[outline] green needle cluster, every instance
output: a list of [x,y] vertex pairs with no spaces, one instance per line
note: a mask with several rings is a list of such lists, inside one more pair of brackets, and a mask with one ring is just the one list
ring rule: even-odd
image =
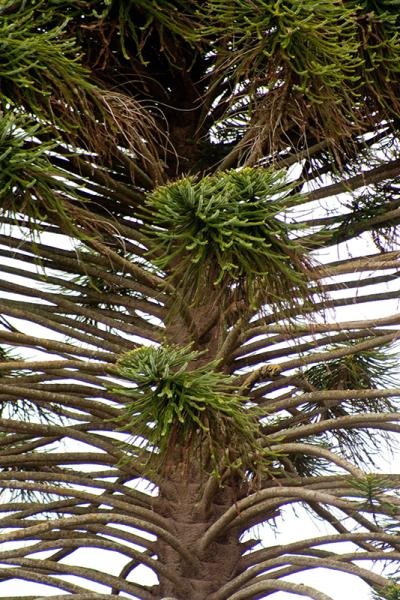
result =
[[168,463],[170,458],[189,463],[195,453],[205,471],[211,469],[218,476],[223,468],[229,466],[255,472],[262,460],[263,451],[258,438],[258,424],[255,412],[235,389],[233,378],[217,371],[215,362],[194,366],[201,354],[187,347],[169,346],[139,348],[122,355],[116,364],[116,371],[125,381],[123,386],[114,387],[113,391],[126,396],[126,413],[121,418],[121,430],[133,433],[136,439],[143,438],[151,455],[150,462]]

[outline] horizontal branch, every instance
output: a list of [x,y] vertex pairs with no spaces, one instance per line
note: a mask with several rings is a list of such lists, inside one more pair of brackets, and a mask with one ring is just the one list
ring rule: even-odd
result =
[[[98,523],[102,523],[106,524],[113,523],[130,527],[134,529],[154,534],[162,539],[174,549],[190,564],[193,564],[193,556],[181,543],[177,538],[166,529],[153,523],[155,516],[159,522],[162,518],[154,514],[151,521],[140,519],[118,512],[107,512],[103,513],[89,513],[72,517],[60,518],[33,525],[25,525],[24,529],[5,534],[0,534],[0,543],[12,541],[41,539],[43,535],[54,530],[59,532],[65,530],[70,531],[74,529],[79,529],[89,524]],[[101,504],[101,496],[98,503]]]
[[321,199],[353,191],[361,187],[363,187],[383,181],[387,179],[397,177],[400,173],[400,159],[396,159],[392,161],[378,166],[368,171],[364,171],[360,174],[343,181],[314,190],[306,194],[302,203]]
[[321,446],[315,444],[297,443],[291,443],[281,444],[272,444],[268,447],[273,453],[292,454],[292,453],[297,454],[314,456],[324,458],[330,462],[337,465],[357,478],[361,478],[365,475],[360,469],[342,457],[339,456],[333,452]]
[[[267,580],[269,581],[258,582],[247,587],[229,597],[229,600],[254,600],[254,598],[262,598],[263,592],[276,591],[286,591],[293,594],[297,594],[315,600],[333,600],[333,598],[319,591],[312,587],[302,584],[293,583],[285,581],[273,580]],[[214,596],[210,596],[210,600],[214,600]]]
[[[286,361],[279,364],[280,371],[283,372],[307,365],[319,363],[351,355],[355,353],[367,350],[392,343],[399,337],[400,332],[396,330],[395,331],[374,337],[363,342],[340,348],[335,348],[325,352],[315,352],[311,353],[307,356]],[[259,357],[258,363],[262,361],[262,355],[255,355]],[[262,388],[260,388],[257,393],[261,393]]]
[[[74,600],[110,600],[110,595],[93,592],[84,593],[80,593],[74,594]],[[14,600],[49,600],[49,596],[19,596]],[[61,595],[52,595],[50,600],[65,600],[65,594]],[[144,596],[141,595],[137,597],[142,600],[146,600]]]
[[[20,564],[30,566],[31,559],[25,560],[26,555],[46,551],[58,549],[68,549],[73,551],[82,548],[96,548],[111,552],[114,554],[118,553],[135,560],[174,583],[178,590],[180,586],[180,580],[174,573],[159,561],[150,557],[144,552],[139,551],[126,544],[118,543],[109,540],[98,536],[90,537],[83,537],[79,535],[76,539],[63,536],[51,541],[42,541],[38,543],[21,548],[17,548],[0,552],[0,561],[5,564],[15,563],[17,559],[23,558]],[[40,569],[46,569],[53,574],[59,572],[57,565],[58,563],[53,560],[33,559]],[[97,574],[97,571],[87,567],[83,567],[87,573],[85,579],[90,574]],[[73,570],[77,567],[69,565]]]
[[[246,336],[253,337],[265,334],[282,334],[276,341],[282,341],[291,340],[296,337],[302,337],[306,335],[312,335],[329,331],[335,331],[367,329],[375,331],[381,326],[400,325],[400,315],[396,313],[385,317],[373,319],[367,319],[352,321],[339,321],[335,323],[319,323],[291,324],[284,326],[277,324],[268,325],[264,327],[258,325],[250,328],[245,332]],[[252,345],[248,344],[241,347],[242,352]]]
[[274,486],[250,495],[243,499],[238,501],[224,513],[213,523],[199,540],[197,544],[198,550],[202,552],[218,537],[229,528],[236,526],[245,527],[246,522],[254,518],[255,514],[263,513],[266,514],[266,507],[265,500],[273,499],[275,505],[278,499],[294,498],[299,502],[319,502],[335,506],[338,508],[357,508],[348,501],[340,499],[331,494],[301,488],[292,486]]
[[[366,413],[332,418],[334,419],[326,419],[320,422],[304,425],[288,430],[280,429],[280,431],[264,437],[265,444],[271,443],[275,440],[281,442],[299,439],[339,429],[353,429],[357,428],[374,429],[388,429],[392,431],[400,431],[400,426],[395,424],[400,418],[400,413]],[[386,423],[390,423],[390,428],[384,427]]]
[[366,389],[336,390],[316,391],[297,395],[291,399],[287,399],[276,402],[268,398],[268,410],[272,412],[277,412],[281,410],[286,410],[308,403],[321,403],[321,405],[327,405],[333,403],[338,403],[347,400],[360,400],[380,398],[385,398],[400,397],[400,388],[388,388],[383,389]]
[[333,534],[328,534],[323,536],[319,536],[285,544],[281,544],[267,548],[261,549],[243,556],[241,563],[244,570],[270,558],[279,557],[284,555],[298,552],[304,554],[310,548],[327,544],[334,544],[340,542],[351,542],[355,543],[367,541],[375,541],[388,544],[392,544],[398,541],[399,536],[383,532],[353,532]]
[[[73,583],[58,577],[51,577],[42,573],[37,569],[29,569],[16,566],[12,570],[9,568],[0,568],[0,582],[8,580],[11,578],[26,581],[43,584],[47,586],[68,592],[74,595],[85,592],[84,588]],[[35,596],[33,600],[37,600],[37,596]],[[16,600],[22,600],[18,596]],[[63,595],[63,600],[66,598]],[[147,600],[144,597],[143,600]]]
[[64,342],[59,342],[54,340],[50,340],[45,338],[32,336],[20,333],[0,330],[0,341],[8,344],[12,346],[16,346],[30,347],[38,349],[42,349],[57,354],[66,355],[76,355],[108,362],[114,363],[116,359],[116,355],[113,353],[79,347],[75,345]]
[[[373,572],[358,566],[344,562],[344,557],[331,553],[331,558],[315,558],[300,556],[285,555],[259,563],[255,566],[250,568],[245,572],[233,579],[216,593],[213,600],[223,600],[238,590],[242,589],[243,585],[257,577],[268,569],[274,570],[271,575],[265,574],[257,579],[264,581],[276,578],[280,574],[276,570],[277,567],[284,565],[299,565],[301,569],[294,569],[294,572],[317,568],[325,568],[335,570],[357,576],[368,582],[371,585],[383,586],[387,583],[387,579]],[[400,553],[395,552],[393,559],[400,558]],[[382,558],[382,551],[379,558]],[[373,554],[370,559],[373,560]]]
[[[46,372],[50,371],[59,370],[63,372],[65,376],[71,376],[72,373],[74,371],[102,374],[102,375],[113,374],[115,375],[114,363],[110,363],[68,359],[64,359],[60,360],[48,360],[40,361],[18,360],[11,360],[4,362],[0,362],[0,371],[5,372],[7,371],[22,370]],[[2,332],[0,332],[0,338],[1,336]],[[69,372],[70,368],[72,372]]]
[[311,272],[310,277],[317,279],[324,279],[328,277],[332,277],[349,273],[358,273],[368,271],[379,271],[387,269],[399,269],[400,265],[400,252],[394,251],[390,252],[370,255],[360,258],[351,258],[336,264],[329,264],[314,268]]
[[[57,563],[41,558],[39,563],[39,559],[19,558],[13,559],[2,559],[3,564],[14,565],[30,568],[34,570],[43,570],[48,571],[57,575],[61,574],[77,576],[85,580],[88,580],[123,591],[134,594],[138,593],[143,595],[144,587],[138,584],[124,580],[93,568]],[[17,577],[17,568],[13,571]]]

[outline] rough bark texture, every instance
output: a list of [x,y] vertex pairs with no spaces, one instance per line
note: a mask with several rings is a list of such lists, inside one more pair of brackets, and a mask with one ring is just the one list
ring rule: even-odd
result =
[[238,530],[233,528],[210,545],[204,553],[199,553],[198,541],[219,516],[231,507],[238,497],[238,491],[231,485],[222,483],[210,505],[205,507],[202,498],[204,493],[205,477],[199,473],[193,462],[189,465],[173,465],[168,473],[168,478],[160,485],[160,493],[157,503],[157,511],[168,519],[176,536],[188,551],[192,559],[191,564],[168,545],[158,539],[156,547],[159,558],[170,571],[178,576],[181,586],[178,590],[173,582],[160,577],[160,593],[173,596],[180,600],[204,600],[225,585],[237,571],[241,557],[242,549],[238,541]]

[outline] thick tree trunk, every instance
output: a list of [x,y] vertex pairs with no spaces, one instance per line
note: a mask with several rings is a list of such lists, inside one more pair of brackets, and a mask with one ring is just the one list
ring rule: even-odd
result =
[[[192,458],[185,462],[187,450],[175,446],[175,450],[167,459],[168,464],[163,466],[163,472],[158,474],[164,480],[159,485],[159,495],[155,502],[156,511],[169,521],[172,532],[188,553],[190,559],[183,557],[165,541],[158,539],[156,546],[157,557],[179,583],[178,584],[165,576],[159,575],[159,585],[157,598],[172,598],[176,600],[205,600],[227,583],[238,572],[243,546],[239,541],[240,533],[238,529],[232,528],[209,545],[202,555],[198,549],[198,541],[211,525],[243,495],[243,481],[238,477],[233,476],[222,484],[211,478],[205,457]],[[194,349],[204,351],[191,367],[195,368],[216,358],[217,354],[226,335],[224,324],[225,315],[221,307],[221,296],[211,285],[207,294],[190,306],[190,312],[195,332],[191,331],[178,306],[167,323],[165,336],[169,343],[183,345],[194,342]]]
[[189,553],[192,561],[185,559],[174,549],[162,540],[157,541],[157,553],[160,560],[180,582],[179,590],[174,582],[160,576],[160,597],[170,596],[179,600],[204,600],[229,581],[237,570],[243,549],[238,539],[239,533],[234,527],[226,534],[212,543],[201,556],[197,548],[197,542],[211,524],[235,502],[237,495],[234,484],[219,486],[208,507],[202,498],[205,487],[204,478],[192,464],[187,467],[182,465],[170,473],[160,488],[157,511],[169,520],[174,534]]

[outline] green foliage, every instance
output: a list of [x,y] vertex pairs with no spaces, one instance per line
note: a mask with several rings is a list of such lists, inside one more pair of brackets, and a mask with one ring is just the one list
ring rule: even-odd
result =
[[39,182],[39,189],[44,187],[43,180],[49,181],[48,174],[49,169],[53,170],[47,156],[48,152],[53,148],[55,144],[38,144],[33,141],[40,129],[40,125],[21,115],[17,116],[9,112],[0,115],[0,159],[1,181],[0,195],[3,200],[13,193],[28,195],[35,184]]
[[188,464],[195,453],[204,470],[208,470],[211,466],[217,476],[223,468],[229,466],[254,472],[263,466],[263,451],[258,439],[259,431],[255,411],[246,405],[246,399],[235,392],[233,378],[217,371],[215,362],[196,366],[200,356],[199,352],[191,351],[189,347],[163,346],[138,348],[122,355],[116,364],[116,371],[119,376],[134,384],[134,386],[112,387],[113,391],[130,399],[126,406],[127,411],[120,419],[122,430],[130,433],[136,438],[144,437],[147,449],[152,453],[150,461],[162,464],[171,459],[177,459]]
[[[323,476],[330,472],[335,473],[335,467],[327,459],[310,454],[300,453],[291,453],[284,456],[282,461],[284,465],[289,464],[291,470],[302,477],[312,477]],[[307,444],[324,449],[330,449],[331,445],[328,441],[321,436],[307,437]]]
[[148,196],[147,203],[150,223],[145,230],[153,247],[154,262],[162,269],[174,268],[173,282],[183,290],[189,301],[198,302],[207,288],[228,290],[227,298],[234,296],[254,302],[259,293],[259,300],[284,309],[300,298],[309,296],[307,284],[308,260],[300,243],[291,236],[291,226],[278,217],[285,207],[285,198],[291,187],[286,181],[285,172],[272,170],[246,168],[240,171],[233,170],[211,176],[207,176],[198,181],[191,177],[158,188]]
[[63,170],[53,165],[49,154],[55,147],[54,143],[38,143],[36,135],[45,133],[45,129],[40,125],[27,116],[19,114],[15,115],[10,111],[0,115],[0,199],[2,203],[1,209],[14,215],[19,214],[22,204],[26,215],[30,218],[33,229],[40,228],[40,222],[46,220],[48,212],[55,212],[60,220],[70,225],[71,230],[74,226],[71,217],[68,213],[69,200],[80,199],[79,191],[66,183],[66,175]]
[[[15,397],[12,393],[8,396],[3,394],[0,403],[0,418],[17,419],[21,421],[32,422],[55,423],[60,424],[63,420],[58,413],[58,408],[53,405],[44,406],[40,403],[24,398]],[[2,383],[15,380],[17,376],[20,381],[26,376],[29,383],[29,373],[20,368],[19,369],[7,370],[6,372],[0,371],[0,377]],[[0,346],[0,362],[22,361],[21,357],[16,354],[14,349],[6,346]]]
[[[398,366],[397,358],[385,348],[378,349],[374,348],[347,354],[311,367],[304,372],[304,376],[311,385],[318,390],[330,390],[341,389],[346,390],[377,389],[394,385],[395,381],[394,374]],[[332,351],[348,348],[350,352],[353,344],[338,344],[330,347]]]
[[373,510],[377,509],[381,503],[379,496],[390,488],[390,482],[388,478],[384,480],[374,474],[367,474],[361,479],[353,479],[351,483],[352,485],[360,494],[365,500],[365,507]]
[[[94,87],[89,81],[88,73],[80,63],[79,50],[74,39],[66,35],[67,18],[54,20],[54,7],[46,7],[47,2],[40,1],[32,2],[18,2],[8,3],[14,10],[7,14],[7,5],[3,7],[0,23],[0,76],[2,83],[0,102],[4,110],[12,106],[22,106],[28,111],[48,122],[55,120],[65,131],[79,135],[88,129],[89,114],[87,110],[87,95],[94,91]],[[83,120],[81,112],[85,112],[87,116]]]
[[[310,122],[315,137],[329,143],[347,135],[354,125],[355,112],[352,105],[355,100],[352,90],[359,82],[359,68],[361,61],[358,55],[359,44],[354,16],[354,5],[345,5],[339,0],[316,2],[312,0],[283,0],[271,2],[267,0],[222,2],[218,0],[210,0],[204,9],[204,34],[220,38],[220,52],[225,55],[233,76],[238,81],[246,77],[254,97],[254,110],[261,116],[262,124],[273,148],[281,144],[290,145],[288,134],[292,127],[295,140],[305,135],[305,126]],[[261,86],[265,86],[266,94],[262,96],[258,93]],[[227,74],[225,64],[220,76]],[[290,129],[281,122],[291,123]]]
[[[357,43],[353,21],[353,7],[346,8],[337,0],[331,0],[319,3],[309,0],[298,2],[291,0],[275,2],[260,0],[251,3],[240,0],[225,3],[218,0],[209,0],[204,11],[205,17],[210,23],[204,30],[214,34],[218,31],[224,38],[230,38],[236,53],[236,73],[242,77],[244,69],[248,77],[263,76],[270,61],[283,60],[297,80],[296,87],[314,101],[320,102],[330,98],[329,89],[343,85],[345,80],[358,64],[356,53]],[[337,43],[341,38],[342,44]]]
[[[400,61],[400,38],[398,28],[398,7],[390,2],[353,1],[344,3],[340,0],[317,2],[313,0],[266,0],[222,2],[218,0],[210,0],[198,10],[202,17],[202,27],[197,28],[199,39],[215,40],[222,60],[219,70],[221,80],[227,77],[241,82],[246,79],[245,94],[253,93],[253,113],[257,126],[248,139],[244,154],[252,160],[262,157],[259,139],[267,137],[271,150],[305,141],[309,136],[327,146],[341,164],[340,153],[351,146],[351,134],[362,134],[367,124],[400,115],[398,76]],[[230,119],[230,126],[234,127],[235,119]],[[241,109],[236,102],[236,112]],[[254,146],[249,142],[253,136]]]
[[[143,49],[147,38],[155,36],[159,41],[160,49],[167,51],[168,46],[163,45],[164,36],[175,36],[192,41],[195,37],[195,29],[198,24],[190,13],[195,9],[196,3],[191,1],[147,0],[106,0],[100,3],[95,12],[99,19],[98,25],[99,29],[103,22],[109,19],[114,20],[119,36],[122,53],[125,59],[129,60],[133,57],[139,56],[145,65],[149,58],[147,52],[143,53]],[[168,58],[172,61],[176,56],[167,54]]]
[[[393,398],[389,398],[379,395],[379,389],[387,387],[397,387],[396,375],[398,368],[398,361],[395,355],[385,348],[365,350],[352,353],[353,342],[348,344],[337,344],[330,347],[331,351],[346,350],[350,351],[346,355],[316,364],[303,372],[303,376],[314,389],[322,391],[339,390],[376,390],[376,397],[363,397],[358,394],[356,398],[332,399],[305,403],[303,409],[316,419],[325,418],[329,419],[368,412],[377,413],[391,411],[396,411],[396,404]],[[383,441],[390,443],[390,438],[383,432],[371,430],[361,430],[334,429],[330,434],[329,441],[332,448],[332,439],[336,439],[341,453],[360,465],[367,463],[374,465],[374,454],[380,453]]]
[[400,586],[396,581],[392,581],[383,588],[375,589],[372,595],[372,600],[400,600]]
[[0,346],[0,362],[5,362],[13,360],[15,360],[15,356],[13,356],[12,352],[9,348],[2,346]]
[[144,156],[153,164],[154,172],[158,170],[153,143],[158,131],[154,120],[135,99],[98,85],[98,81],[86,67],[84,53],[81,48],[84,44],[81,33],[92,28],[92,18],[101,31],[101,19],[92,3],[82,1],[77,3],[37,0],[29,2],[17,1],[6,2],[2,9],[0,24],[0,76],[2,83],[0,97],[0,109],[33,115],[35,122],[45,126],[42,141],[51,138],[61,144],[62,153],[71,153],[79,147],[78,155],[82,156],[82,149],[90,151],[109,162],[112,155],[118,155],[120,151],[118,147],[122,139],[129,150]]
[[389,0],[385,2],[379,2],[368,0],[364,0],[359,7],[360,12],[358,21],[360,41],[360,54],[362,58],[361,79],[364,88],[361,93],[367,93],[373,106],[379,111],[383,108],[390,116],[399,115],[400,109],[398,80],[400,69],[400,49],[399,16],[398,6]]
[[[357,228],[367,228],[372,219],[378,220],[388,213],[387,212],[395,209],[399,202],[399,188],[400,178],[396,177],[395,178],[381,182],[362,190],[362,192],[357,194],[353,194],[351,199],[345,205],[349,210],[349,214],[343,221],[338,234],[339,240],[349,234],[357,231]],[[399,234],[396,220],[391,223],[386,217],[384,226],[377,223],[375,227],[370,228],[372,238],[375,244],[380,251],[392,250],[398,246],[399,240]]]

